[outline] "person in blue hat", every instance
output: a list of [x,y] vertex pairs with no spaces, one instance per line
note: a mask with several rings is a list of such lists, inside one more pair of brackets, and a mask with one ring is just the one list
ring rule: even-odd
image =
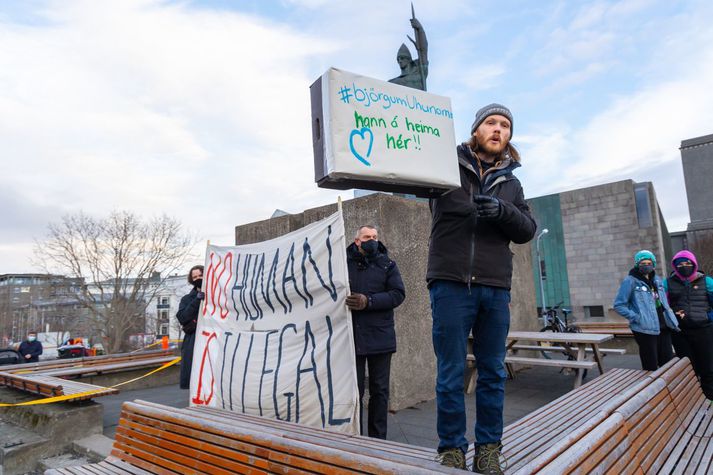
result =
[[673,358],[673,352],[671,331],[679,331],[678,323],[668,302],[666,293],[662,279],[656,273],[656,259],[653,253],[647,250],[641,250],[634,255],[634,266],[621,284],[613,305],[616,312],[627,319],[639,348],[639,352],[642,368],[648,371],[654,371]]

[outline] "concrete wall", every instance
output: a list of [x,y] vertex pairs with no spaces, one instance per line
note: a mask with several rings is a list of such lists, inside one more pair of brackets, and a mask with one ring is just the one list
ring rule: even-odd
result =
[[[378,228],[380,239],[389,250],[390,256],[397,262],[405,284],[407,297],[404,303],[396,310],[395,315],[398,350],[392,361],[391,382],[391,410],[398,410],[435,397],[435,359],[432,348],[430,303],[425,279],[431,218],[427,203],[384,194],[375,194],[343,202],[343,209],[347,241],[351,242],[358,225],[371,224]],[[531,259],[528,246],[513,246],[515,271],[511,309],[513,316],[511,329],[537,329],[534,287],[531,271]],[[276,217],[268,220],[236,226],[236,244],[244,244],[267,240],[286,233],[323,218],[337,211],[336,204],[307,210],[300,214]]]
[[653,187],[647,183],[652,222],[651,226],[640,228],[637,215],[633,181],[627,180],[613,183],[561,193],[561,207],[571,299],[574,314],[578,319],[585,316],[583,306],[604,306],[605,316],[610,309],[621,281],[633,265],[633,256],[639,249],[649,249],[657,256],[659,275],[667,275],[669,257],[665,250],[661,218]]
[[713,189],[710,185],[710,179],[713,174],[713,135],[705,136],[682,141],[680,148],[691,224],[708,221],[713,223]]

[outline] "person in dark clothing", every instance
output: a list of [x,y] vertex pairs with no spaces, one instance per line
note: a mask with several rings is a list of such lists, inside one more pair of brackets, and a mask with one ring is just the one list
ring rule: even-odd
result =
[[532,240],[536,231],[536,224],[525,201],[521,183],[512,173],[520,164],[520,155],[511,143],[513,120],[511,112],[501,104],[489,104],[478,111],[471,129],[471,139],[457,147],[461,187],[432,200],[430,204],[432,217],[427,276],[431,302],[433,323],[432,338],[437,361],[437,430],[439,437],[438,458],[442,465],[464,469],[467,447],[464,390],[464,373],[468,336],[472,331],[474,338],[473,349],[477,367],[475,442],[476,448],[473,470],[481,473],[494,474],[502,473],[500,462],[504,404],[506,339],[510,323],[509,307],[512,270],[511,242],[522,244]]
[[27,340],[22,342],[19,347],[18,351],[22,356],[27,363],[39,361],[39,357],[43,352],[43,347],[41,342],[37,341],[37,334],[31,331],[28,335]]
[[360,409],[360,431],[364,435],[362,424],[362,401],[365,389],[365,371],[368,364],[369,384],[368,436],[383,439],[387,437],[387,420],[389,401],[390,363],[392,355],[396,350],[396,340],[393,309],[399,306],[405,299],[405,288],[398,268],[395,262],[389,258],[386,247],[378,240],[377,230],[372,226],[359,227],[354,242],[346,249],[350,287],[352,293],[347,297],[346,304],[351,309],[356,358]]
[[673,271],[664,283],[671,307],[676,315],[681,332],[674,334],[672,340],[677,356],[681,358],[686,357],[690,359],[695,372],[699,379],[701,387],[705,395],[709,400],[713,399],[713,279],[698,270],[698,265],[695,255],[689,251],[685,250],[676,254],[672,260]]
[[181,389],[189,389],[190,385],[191,373],[196,330],[199,311],[201,302],[205,298],[204,294],[201,290],[203,281],[203,271],[204,267],[201,265],[196,265],[189,271],[187,279],[189,284],[194,286],[188,295],[182,296],[176,316],[185,334],[181,347],[181,354],[182,358],[181,362],[179,383]]
[[613,305],[615,311],[629,320],[630,328],[639,347],[639,354],[643,370],[654,371],[673,358],[672,343],[672,332],[679,332],[678,325],[668,301],[662,280],[655,273],[656,261],[654,254],[647,250],[641,250],[634,256],[634,266],[621,284]]

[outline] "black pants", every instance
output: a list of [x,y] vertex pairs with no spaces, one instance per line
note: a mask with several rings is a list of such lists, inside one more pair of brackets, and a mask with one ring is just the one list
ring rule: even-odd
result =
[[386,439],[387,433],[387,421],[389,402],[389,390],[391,353],[362,356],[356,355],[357,376],[358,380],[360,415],[360,432],[364,435],[362,416],[363,409],[362,402],[365,390],[365,368],[368,363],[369,380],[368,429],[368,436],[373,438]]
[[700,381],[701,388],[708,399],[713,400],[713,325],[709,325],[705,327],[693,329],[682,329],[680,333],[674,333],[672,339],[676,354],[680,358],[687,357],[691,360],[694,370]]
[[195,332],[189,334],[185,334],[181,347],[181,354],[180,375],[179,384],[181,389],[189,389],[190,387],[191,372],[195,338]]
[[637,332],[633,332],[636,341],[639,347],[639,353],[642,369],[649,371],[654,371],[666,363],[673,358],[671,332],[668,330],[663,330],[657,335],[653,335]]

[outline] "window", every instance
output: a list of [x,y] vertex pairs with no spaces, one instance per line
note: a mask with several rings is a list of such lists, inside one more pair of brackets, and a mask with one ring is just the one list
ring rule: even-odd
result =
[[160,309],[159,312],[159,319],[162,320],[168,320],[169,316],[169,314],[168,310],[164,309]]
[[604,316],[604,307],[602,306],[584,306],[584,310],[585,318],[603,318]]
[[634,192],[636,205],[636,209],[639,228],[645,228],[653,226],[653,222],[648,190],[647,184],[637,184],[634,188]]
[[162,324],[161,326],[160,324],[159,334],[162,335],[168,335],[169,331],[168,326],[168,324]]
[[169,305],[169,297],[167,297],[163,296],[165,297],[160,297],[160,304],[163,305]]

